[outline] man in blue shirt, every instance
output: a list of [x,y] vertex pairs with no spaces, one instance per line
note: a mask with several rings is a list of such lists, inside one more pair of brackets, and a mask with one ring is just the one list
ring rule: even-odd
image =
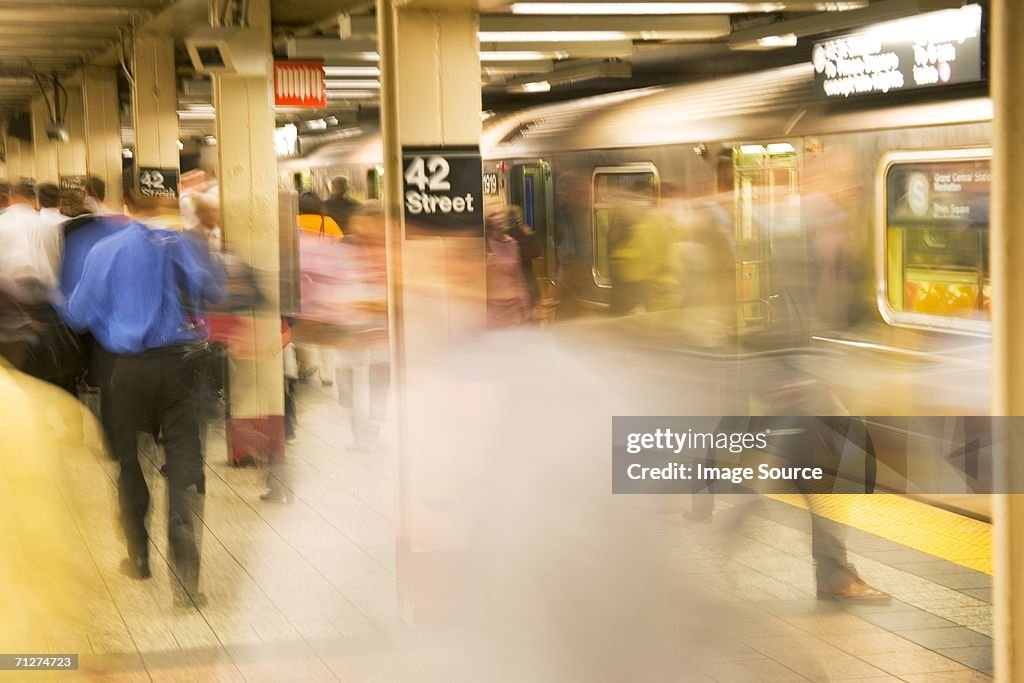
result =
[[112,449],[121,466],[118,485],[121,516],[130,555],[122,564],[123,572],[138,579],[150,577],[147,522],[149,491],[138,459],[137,432],[160,428],[167,463],[168,489],[168,529],[172,562],[188,594],[197,605],[205,600],[198,592],[199,560],[192,510],[188,503],[192,486],[200,496],[205,489],[199,415],[192,390],[204,358],[203,344],[206,334],[200,307],[204,301],[216,302],[223,296],[224,278],[218,262],[212,260],[203,242],[160,225],[153,218],[162,213],[162,200],[130,194],[126,199],[136,221],[98,242],[87,254],[80,279],[69,299],[66,312],[70,323],[79,330],[88,330],[100,345],[117,356],[111,378],[113,421]]
[[[70,218],[63,225],[63,255],[59,276],[59,285],[62,303],[66,303],[80,280],[87,255],[98,242],[125,227],[130,221],[127,216],[105,212],[101,213],[88,210],[81,196],[73,193],[65,193],[62,197],[62,212]],[[109,444],[112,438],[113,413],[111,407],[110,378],[116,356],[97,344],[89,334],[82,334],[79,339],[87,365],[86,377],[89,384],[99,390],[100,421]],[[105,184],[100,178],[90,177],[87,182],[87,189],[91,191],[92,205],[100,207],[105,196]],[[66,308],[60,305],[59,312],[66,320]]]

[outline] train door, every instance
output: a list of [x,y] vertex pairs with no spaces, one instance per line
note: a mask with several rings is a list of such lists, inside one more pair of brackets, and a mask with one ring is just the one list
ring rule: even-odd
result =
[[780,263],[779,256],[794,250],[794,239],[798,240],[800,216],[797,155],[792,145],[785,143],[764,145],[743,145],[732,149],[732,167],[735,204],[735,234],[737,269],[738,329],[741,335],[771,329],[790,304],[786,294],[786,258]]
[[509,183],[509,201],[522,209],[525,223],[537,233],[543,244],[543,255],[534,261],[534,273],[539,285],[542,296],[546,295],[554,283],[557,272],[554,227],[553,185],[550,165],[542,160],[512,164]]

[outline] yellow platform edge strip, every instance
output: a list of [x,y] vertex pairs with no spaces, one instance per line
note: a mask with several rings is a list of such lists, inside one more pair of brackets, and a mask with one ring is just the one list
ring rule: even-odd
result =
[[[967,568],[992,575],[992,529],[990,524],[904,497],[889,494],[850,495],[830,494],[814,494],[812,505],[814,513],[822,517],[871,534]],[[803,509],[808,509],[808,501],[804,496],[793,494],[771,494],[766,497]]]

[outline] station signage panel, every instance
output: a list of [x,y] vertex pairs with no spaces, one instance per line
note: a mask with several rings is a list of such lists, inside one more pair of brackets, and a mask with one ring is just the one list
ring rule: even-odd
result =
[[979,5],[969,5],[961,8],[934,12],[881,24],[814,44],[812,55],[815,95],[827,99],[843,99],[851,96],[881,94],[975,82],[982,80],[982,11]]
[[407,237],[428,236],[483,236],[483,186],[481,158],[478,147],[403,147],[403,201]]
[[70,193],[81,198],[85,193],[85,187],[87,179],[85,175],[62,175],[59,179],[59,187],[62,194],[66,193]]
[[179,198],[179,169],[170,168],[140,167],[139,172],[139,188],[141,196],[171,198]]
[[281,107],[291,107],[315,109],[325,108],[327,103],[326,94],[325,72],[323,63],[312,61],[274,61],[274,87],[275,105]]
[[886,177],[887,205],[887,217],[890,224],[910,224],[921,223],[931,226],[947,223],[966,224],[987,227],[989,218],[989,200],[991,189],[991,165],[989,159],[970,159],[959,161],[922,162],[893,164]]

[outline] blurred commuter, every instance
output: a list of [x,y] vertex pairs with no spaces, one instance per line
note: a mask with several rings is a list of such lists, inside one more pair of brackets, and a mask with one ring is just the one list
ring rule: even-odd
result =
[[103,180],[96,176],[90,176],[86,179],[84,191],[84,204],[89,213],[97,215],[104,215],[112,212],[105,204],[106,198],[106,184]]
[[[101,582],[84,542],[89,536],[104,530],[81,525],[82,504],[89,497],[79,489],[94,486],[105,479],[94,465],[103,445],[93,417],[71,396],[14,368],[23,362],[38,327],[19,301],[25,298],[11,282],[0,283],[0,431],[0,476],[4,493],[0,498],[0,538],[4,539],[4,551],[0,555],[0,639],[7,647],[25,650],[72,633],[85,633],[110,615],[96,586]],[[105,510],[90,506],[87,511],[102,520]],[[29,680],[23,672],[2,680]],[[72,490],[76,505],[67,496]]]
[[0,272],[15,281],[30,280],[47,289],[54,287],[56,283],[54,264],[58,261],[60,252],[60,239],[56,224],[42,222],[36,209],[37,197],[34,185],[27,182],[20,182],[11,189],[10,206],[0,217]]
[[[331,216],[325,215],[323,203],[314,192],[303,192],[298,199],[299,210],[298,223],[300,230],[300,253],[304,244],[306,254],[317,262],[316,270],[321,271],[318,276],[330,280],[336,278],[337,274],[325,274],[320,267],[321,254],[336,250],[333,244],[323,244],[311,242],[304,237],[311,235],[317,236],[331,243],[335,243],[344,238],[344,234],[336,221]],[[334,383],[335,367],[334,352],[330,349],[321,349],[315,345],[302,343],[296,345],[296,351],[300,377],[307,378],[316,375],[323,386],[330,386]],[[320,283],[303,282],[304,288],[308,283],[308,288],[318,292],[317,297],[324,290]],[[305,294],[303,294],[303,309],[307,309]]]
[[179,205],[183,226],[190,227],[197,223],[196,209],[198,198],[205,195],[217,197],[218,193],[218,185],[215,175],[212,170],[202,169],[194,169],[181,174],[179,185],[180,192]]
[[525,224],[522,209],[514,204],[507,208],[508,214],[507,219],[509,226],[508,234],[518,243],[523,276],[529,297],[530,308],[532,312],[540,301],[540,290],[533,266],[533,260],[543,255],[543,243],[532,227]]
[[339,225],[342,232],[346,234],[350,231],[351,218],[360,206],[360,201],[350,194],[349,179],[344,176],[339,176],[332,179],[331,184],[331,194],[323,203],[324,213],[329,216]]
[[[62,210],[69,218],[62,226],[64,246],[60,272],[60,291],[63,304],[59,309],[63,318],[67,320],[66,304],[80,281],[87,255],[98,242],[130,224],[127,217],[110,213],[99,213],[88,209],[97,206],[96,200],[90,203],[88,193],[77,205],[71,197],[62,202]],[[85,378],[86,384],[96,389],[99,406],[100,422],[108,442],[112,437],[114,419],[110,381],[116,356],[98,344],[90,333],[84,332],[78,336],[86,366]],[[106,191],[102,183],[96,179],[99,184],[93,184],[93,190],[101,195]]]
[[654,269],[654,265],[648,262],[648,243],[645,236],[639,229],[643,214],[636,208],[627,205],[615,212],[607,231],[607,245],[611,285],[609,313],[614,316],[630,315],[643,305],[645,300],[646,280]]
[[129,226],[95,245],[86,258],[81,279],[68,303],[69,318],[81,329],[88,329],[103,347],[118,355],[111,378],[114,415],[113,448],[121,466],[118,484],[121,515],[130,557],[122,562],[122,572],[137,579],[150,578],[149,537],[146,525],[150,495],[139,460],[137,433],[160,428],[166,457],[168,480],[168,532],[171,562],[188,596],[199,605],[206,600],[198,593],[199,557],[191,499],[205,492],[200,425],[193,394],[196,375],[204,359],[204,330],[197,324],[195,313],[205,301],[218,301],[223,294],[223,274],[218,271],[203,242],[171,230],[154,218],[166,210],[160,199],[128,193],[127,202],[136,220]]
[[11,188],[9,182],[0,179],[0,213],[2,213],[10,206],[10,190]]
[[200,234],[207,243],[211,253],[220,253],[222,249],[222,232],[219,225],[220,219],[220,209],[219,198],[207,193],[198,195],[194,198],[194,210],[195,222],[190,225],[190,229]]
[[357,244],[349,244],[346,259],[354,267],[348,289],[351,294],[350,315],[346,321],[347,334],[341,352],[343,362],[339,363],[336,374],[339,402],[350,414],[350,422],[354,439],[348,450],[371,451],[378,449],[378,440],[386,414],[390,377],[387,310],[387,274],[383,211],[379,202],[371,201],[361,205],[351,218],[351,226],[361,238]]
[[35,209],[36,195],[35,186],[23,181],[11,190],[11,206],[0,217],[0,273],[18,284],[23,301],[32,316],[40,325],[39,332],[21,368],[26,372],[73,392],[77,377],[83,364],[80,348],[76,337],[64,324],[53,305],[54,300],[58,300],[57,277],[61,246],[60,223],[65,218],[61,215],[41,217]]
[[529,320],[530,312],[529,296],[522,265],[519,243],[507,233],[512,227],[509,222],[510,215],[508,209],[499,209],[491,212],[485,219],[487,311],[487,325],[491,328],[498,328],[522,325]]
[[563,319],[572,317],[580,312],[580,297],[574,288],[573,282],[581,282],[591,276],[586,261],[587,254],[581,253],[581,246],[589,229],[590,194],[585,177],[574,171],[567,171],[558,176],[555,186],[555,223],[554,228],[557,263],[556,285],[552,295],[557,304],[557,316]]
[[45,222],[55,223],[59,224],[65,220],[60,211],[61,199],[61,193],[59,188],[56,184],[50,183],[43,183],[38,185],[37,190],[40,218]]

